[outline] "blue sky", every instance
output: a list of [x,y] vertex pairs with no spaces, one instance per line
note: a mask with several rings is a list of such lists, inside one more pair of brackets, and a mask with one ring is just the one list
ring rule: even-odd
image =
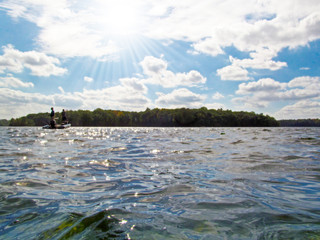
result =
[[1,0],[0,5],[0,119],[23,116],[30,113],[48,112],[51,106],[55,107],[56,111],[84,109],[93,110],[97,108],[136,111],[142,111],[147,108],[177,108],[181,107],[196,108],[202,107],[230,109],[236,111],[253,111],[270,115],[278,119],[320,118],[320,6],[318,0],[205,0],[163,1],[157,2],[149,0],[60,0],[50,1],[28,0]]

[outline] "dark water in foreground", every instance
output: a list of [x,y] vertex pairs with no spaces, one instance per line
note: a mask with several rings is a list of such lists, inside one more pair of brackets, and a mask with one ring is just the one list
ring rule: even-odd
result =
[[43,130],[39,128],[18,128],[2,127],[0,131],[0,239],[221,239],[320,239],[320,128],[104,128],[73,128],[65,130]]

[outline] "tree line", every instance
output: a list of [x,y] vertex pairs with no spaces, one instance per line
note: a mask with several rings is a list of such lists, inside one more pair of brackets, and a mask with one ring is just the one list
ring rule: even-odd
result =
[[296,120],[281,120],[279,121],[279,125],[282,127],[320,127],[320,119],[298,119]]
[[[93,111],[85,110],[67,111],[67,117],[73,126],[114,126],[159,127],[258,127],[279,126],[279,122],[272,117],[265,115],[252,112],[210,109],[203,107],[198,109],[179,108],[177,109],[161,109],[157,108],[153,109],[148,108],[144,111],[138,112],[111,110],[104,110],[100,108],[96,109]],[[18,118],[13,118],[7,122],[9,126],[42,126],[49,123],[49,113],[37,113]],[[62,117],[60,112],[55,115],[58,123],[61,122]]]

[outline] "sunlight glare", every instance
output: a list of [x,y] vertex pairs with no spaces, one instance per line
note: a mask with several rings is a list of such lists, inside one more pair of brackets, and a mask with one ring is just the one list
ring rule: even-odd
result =
[[117,1],[111,1],[101,2],[97,7],[97,11],[101,30],[102,30],[108,35],[119,35],[121,36],[138,34],[142,24],[142,15],[139,9],[139,5],[131,1],[127,0],[119,0]]

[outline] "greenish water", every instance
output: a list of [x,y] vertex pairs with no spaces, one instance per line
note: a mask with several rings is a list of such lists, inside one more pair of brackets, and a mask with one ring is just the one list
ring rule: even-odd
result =
[[0,239],[263,239],[320,239],[320,128],[72,128],[64,130],[44,130],[40,128],[23,128],[1,127],[0,132]]

